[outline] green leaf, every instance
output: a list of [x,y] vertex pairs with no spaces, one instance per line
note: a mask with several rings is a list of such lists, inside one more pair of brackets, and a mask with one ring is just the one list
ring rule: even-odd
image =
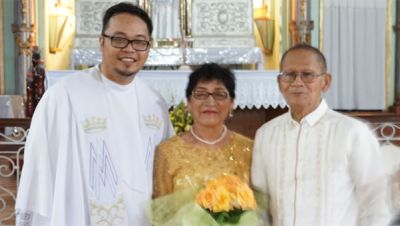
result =
[[220,225],[229,224],[233,224],[233,225],[238,223],[242,214],[244,213],[244,211],[240,209],[236,209],[236,208],[232,210],[227,212],[226,211],[222,212],[216,212],[218,213],[213,212],[208,209],[205,210],[215,219],[215,221]]
[[188,111],[186,105],[182,100],[179,104],[172,109],[170,109],[169,116],[174,129],[177,134],[181,133],[182,132],[188,131],[193,123],[193,119],[191,115]]

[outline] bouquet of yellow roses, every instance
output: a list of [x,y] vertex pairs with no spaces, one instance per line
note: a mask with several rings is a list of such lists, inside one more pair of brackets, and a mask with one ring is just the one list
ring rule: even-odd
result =
[[151,206],[151,223],[156,226],[259,226],[264,225],[263,216],[267,210],[257,208],[256,198],[250,187],[237,176],[229,175],[224,175],[212,180],[210,180],[204,188],[200,190],[186,190],[161,197],[154,200]]
[[251,210],[255,210],[257,207],[256,201],[253,192],[247,184],[241,181],[239,177],[231,175],[223,175],[213,180],[209,181],[205,188],[198,193],[196,197],[196,203],[207,211],[208,211],[218,224],[222,224],[227,223],[234,224],[238,223],[242,214],[246,211]]

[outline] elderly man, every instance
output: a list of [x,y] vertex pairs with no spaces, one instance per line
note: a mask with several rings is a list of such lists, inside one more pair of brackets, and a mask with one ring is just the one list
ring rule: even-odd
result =
[[281,72],[278,77],[279,88],[289,106],[289,112],[266,123],[257,131],[253,153],[252,182],[254,187],[270,195],[270,204],[269,208],[273,226],[388,226],[389,218],[388,208],[386,202],[386,188],[383,168],[380,160],[379,145],[374,135],[364,123],[334,111],[330,109],[322,96],[323,92],[327,91],[331,83],[331,75],[327,72],[326,59],[318,49],[308,45],[300,44],[291,48],[284,53],[280,64]]

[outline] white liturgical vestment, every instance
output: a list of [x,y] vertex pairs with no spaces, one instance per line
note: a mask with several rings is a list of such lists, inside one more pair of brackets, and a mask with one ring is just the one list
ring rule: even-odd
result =
[[272,226],[387,226],[389,222],[389,213],[386,201],[387,193],[383,169],[377,139],[364,123],[329,109],[326,103],[323,99],[318,108],[306,116],[299,123],[292,119],[290,112],[282,115],[266,123],[257,131],[253,153],[252,182],[254,187],[270,195],[269,209],[273,222]]
[[156,145],[173,134],[168,114],[168,110],[162,98],[137,77],[128,85],[119,85],[109,80],[101,74],[98,66],[70,76],[58,82],[47,91],[37,107],[31,123],[30,131],[25,148],[24,163],[16,204],[17,225],[60,226],[113,225],[131,226],[136,225],[144,226],[149,225],[144,210],[144,204],[151,199],[153,158]]

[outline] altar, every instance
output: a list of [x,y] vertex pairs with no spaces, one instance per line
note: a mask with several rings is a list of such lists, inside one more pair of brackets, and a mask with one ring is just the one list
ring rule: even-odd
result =
[[[212,48],[151,48],[149,52],[149,56],[144,67],[168,66],[172,68],[182,65],[199,65],[212,62],[220,64],[231,65],[251,64],[256,66],[257,70],[264,70],[264,57],[261,49],[257,47],[223,48],[214,47]],[[71,62],[71,68],[78,69],[89,66],[95,65],[101,62],[101,53],[98,48],[76,48],[72,51]]]
[[[259,70],[255,71],[243,70],[234,70],[237,81],[235,105],[235,109],[258,109],[262,108],[266,109],[271,108],[284,108],[286,105],[285,101],[279,91],[276,77],[278,73],[277,71],[263,71]],[[191,71],[173,70],[164,71],[156,70],[141,70],[138,75],[146,81],[150,86],[161,94],[171,108],[172,107],[177,105],[182,101],[186,102],[185,91],[188,80],[188,76]],[[46,78],[47,88],[51,87],[54,84],[61,78],[70,75],[76,71],[73,70],[63,70],[59,71],[47,71]]]
[[[287,111],[286,103],[282,95],[280,94],[277,82],[277,71],[254,70],[234,70],[236,81],[236,97],[234,101],[234,116],[227,119],[226,123],[229,128],[239,132],[249,137],[254,137],[256,129],[260,127],[265,122]],[[186,102],[185,91],[190,70],[141,70],[138,75],[155,90],[158,91],[165,100],[170,108],[179,104],[181,101]],[[46,77],[47,89],[53,85],[63,77],[70,75],[77,71],[71,70],[61,70],[59,71],[46,71]]]

